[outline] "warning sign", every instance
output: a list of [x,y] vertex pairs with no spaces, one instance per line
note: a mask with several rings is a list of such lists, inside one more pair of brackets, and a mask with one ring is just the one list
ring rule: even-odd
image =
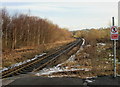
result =
[[118,34],[111,34],[111,40],[118,40],[119,36]]
[[119,37],[117,27],[116,26],[112,26],[111,29],[111,40],[118,40]]
[[111,34],[118,34],[118,31],[116,26],[112,26],[111,29]]

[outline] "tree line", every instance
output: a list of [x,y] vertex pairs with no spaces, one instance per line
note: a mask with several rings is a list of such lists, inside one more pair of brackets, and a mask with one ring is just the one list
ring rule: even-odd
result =
[[[74,33],[74,37],[80,37],[85,38],[88,44],[91,42],[96,42],[94,41],[99,42],[103,42],[103,43],[111,41],[110,36],[110,28],[100,28],[98,29],[86,29],[73,32]],[[120,28],[118,28],[119,34],[120,32]]]
[[14,49],[19,48],[23,46],[34,46],[42,44],[51,43],[58,41],[66,40],[71,39],[72,33],[68,31],[68,30],[64,28],[64,29],[59,27],[58,25],[54,24],[50,21],[46,19],[41,18],[36,16],[31,16],[28,14],[21,14],[15,13],[14,15],[10,16],[9,12],[5,8],[0,10],[0,14],[2,18],[2,33],[3,31],[2,41],[3,49],[2,47],[3,51],[5,49],[12,49],[10,50]]
[[[112,42],[110,38],[110,28],[102,28],[98,29],[86,29],[73,32],[75,38],[76,37],[81,37],[86,39],[86,44],[94,44],[95,45],[97,43],[104,42],[102,43],[110,42],[111,43]],[[117,46],[119,50],[120,48],[120,27],[118,27],[119,35],[119,40],[117,42]]]

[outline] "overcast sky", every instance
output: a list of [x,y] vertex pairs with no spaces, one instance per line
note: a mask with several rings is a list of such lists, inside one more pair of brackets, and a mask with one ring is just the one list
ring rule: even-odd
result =
[[44,18],[46,18],[50,20],[54,23],[59,25],[61,27],[65,27],[70,29],[68,30],[76,30],[90,28],[88,29],[92,28],[109,27],[111,19],[111,17],[115,16],[116,24],[117,26],[118,14],[118,1],[120,0],[91,0],[91,2],[88,0],[70,0],[72,1],[64,0],[2,0],[0,6],[1,7],[6,7],[11,14],[12,12],[12,14],[18,11],[18,12],[23,13],[28,13],[29,9],[32,15],[38,16]]

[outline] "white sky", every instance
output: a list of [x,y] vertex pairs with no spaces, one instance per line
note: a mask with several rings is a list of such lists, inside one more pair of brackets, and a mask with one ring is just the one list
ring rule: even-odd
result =
[[70,29],[71,30],[76,30],[89,28],[93,28],[108,27],[110,26],[111,17],[115,17],[116,24],[117,26],[118,12],[118,2],[119,0],[84,0],[2,0],[0,6],[2,7],[6,7],[10,13],[14,13],[17,11],[21,12],[22,13],[28,13],[29,8],[31,12],[31,15],[35,15],[40,17],[49,19],[49,20],[53,21],[53,23],[57,24],[61,27],[65,27]]
[[2,2],[118,2],[120,0],[0,0]]

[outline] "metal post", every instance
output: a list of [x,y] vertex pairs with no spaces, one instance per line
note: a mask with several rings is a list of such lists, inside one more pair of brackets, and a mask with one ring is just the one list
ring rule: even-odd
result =
[[[113,40],[113,44],[114,48],[113,46],[114,50],[113,52],[114,56],[114,77],[116,77],[116,40]],[[112,17],[112,22],[114,27],[114,17]]]
[[114,77],[116,77],[116,40],[114,40]]

